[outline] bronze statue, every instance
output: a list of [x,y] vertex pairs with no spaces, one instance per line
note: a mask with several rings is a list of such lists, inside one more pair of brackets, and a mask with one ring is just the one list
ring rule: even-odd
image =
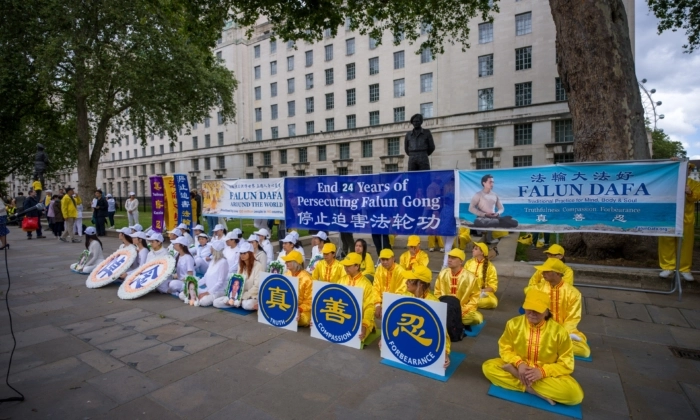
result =
[[410,123],[414,126],[413,130],[408,132],[405,137],[405,152],[408,156],[408,171],[430,170],[430,163],[428,157],[436,150],[431,132],[427,129],[422,129],[423,117],[421,114],[416,114],[411,117]]
[[44,146],[41,144],[37,144],[37,151],[35,155],[34,166],[34,179],[39,181],[41,184],[41,188],[38,192],[38,200],[42,199],[41,198],[41,190],[46,189],[44,177],[45,172],[48,167],[50,163],[48,157],[44,151]]

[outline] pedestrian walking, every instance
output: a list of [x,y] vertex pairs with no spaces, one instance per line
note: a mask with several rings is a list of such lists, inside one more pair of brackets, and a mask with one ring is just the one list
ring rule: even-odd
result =
[[2,250],[9,247],[6,241],[6,236],[10,233],[7,227],[8,214],[7,213],[7,207],[4,201],[0,196],[0,243],[1,245],[0,250]]
[[61,241],[66,242],[80,242],[80,239],[74,237],[74,227],[78,214],[78,205],[74,195],[75,195],[73,187],[68,186],[66,189],[66,193],[61,200],[61,212],[64,218],[65,224],[65,229],[60,238]]
[[[39,218],[41,215],[41,211],[35,208],[39,203],[37,200],[36,193],[34,190],[28,191],[28,195],[24,201],[23,210],[26,211],[24,217],[35,217]],[[46,237],[42,235],[41,223],[38,223],[38,227],[36,231],[38,240]],[[27,239],[32,240],[32,231],[27,231]]]
[[105,228],[105,224],[106,218],[108,214],[108,204],[100,189],[95,191],[95,196],[97,200],[95,207],[95,216],[97,236],[106,236]]
[[55,237],[60,240],[65,227],[65,220],[62,211],[61,200],[61,196],[55,195],[53,200],[51,204],[51,209],[52,207],[54,215],[53,232]]
[[73,197],[76,202],[77,206],[77,212],[78,214],[74,226],[74,234],[78,236],[78,237],[82,237],[83,233],[83,207],[82,200],[78,194],[74,193]]

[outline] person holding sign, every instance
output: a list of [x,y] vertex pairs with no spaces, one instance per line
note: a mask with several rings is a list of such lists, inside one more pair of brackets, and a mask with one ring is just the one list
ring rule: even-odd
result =
[[307,327],[310,325],[312,300],[312,281],[311,276],[307,271],[303,269],[303,256],[299,252],[294,250],[284,257],[287,269],[284,275],[298,278],[298,304],[297,325],[303,327]]
[[548,294],[550,297],[550,311],[553,319],[560,324],[565,327],[573,341],[574,355],[582,357],[589,357],[591,352],[585,335],[576,329],[581,320],[582,304],[582,297],[580,292],[574,287],[563,281],[563,277],[566,267],[561,260],[554,258],[548,258],[543,265],[534,267],[542,272],[545,281],[531,288]]
[[[228,263],[226,259],[223,255],[225,244],[221,241],[217,241],[212,243],[210,248],[212,261],[208,266],[207,270],[203,277],[197,282],[198,289],[199,306],[210,306],[221,307],[217,305],[217,301],[223,299],[224,303],[227,299],[224,295],[224,290],[228,276]],[[179,299],[184,299],[185,295],[181,291]]]
[[574,369],[574,354],[572,342],[566,329],[553,320],[549,311],[550,301],[548,294],[532,288],[527,293],[523,307],[526,313],[508,321],[504,332],[498,342],[500,357],[483,362],[482,369],[485,376],[492,384],[506,389],[533,394],[542,398],[552,405],[559,403],[567,405],[578,405],[583,399],[583,391],[578,383],[571,375]]
[[189,251],[189,244],[186,238],[182,236],[175,239],[172,243],[174,249],[177,254],[176,259],[176,272],[172,276],[172,281],[166,281],[159,286],[158,289],[161,293],[180,293],[184,287],[184,281],[187,276],[194,276],[194,259]]
[[[80,270],[81,273],[90,273],[99,264],[105,259],[103,253],[103,247],[101,242],[97,236],[97,232],[95,228],[91,226],[85,230],[85,246],[89,253],[89,258]],[[73,263],[70,268],[75,270],[78,263]]]
[[[548,258],[553,258],[561,260],[563,264],[565,260],[564,256],[565,254],[565,249],[560,245],[554,244],[544,251]],[[537,270],[530,279],[528,285],[524,290],[525,295],[530,287],[540,285],[546,281],[541,270]],[[574,285],[574,271],[564,263],[565,271],[563,276],[562,280],[572,286]]]
[[485,309],[492,309],[496,308],[498,304],[498,300],[494,293],[497,291],[498,283],[497,274],[495,266],[489,261],[488,254],[489,250],[487,245],[483,243],[475,243],[472,252],[473,258],[467,261],[464,267],[468,271],[474,274],[480,289],[480,296],[478,302],[478,308]]
[[408,237],[407,245],[410,250],[403,253],[400,258],[400,265],[407,270],[411,270],[415,264],[422,265],[427,267],[429,264],[429,255],[420,249],[420,237],[416,235],[412,235]]
[[336,253],[336,246],[331,243],[326,243],[323,247],[322,251],[323,255],[323,260],[317,263],[315,268],[311,276],[313,280],[318,280],[333,283],[338,283],[341,278],[345,276],[345,272],[341,263],[337,261],[335,257]]
[[462,313],[462,324],[468,327],[473,325],[477,325],[483,322],[483,315],[477,310],[479,297],[481,293],[478,283],[474,274],[463,267],[463,263],[466,257],[464,251],[457,249],[453,249],[448,254],[448,268],[442,270],[438,275],[435,285],[435,296],[439,298],[440,296],[447,295],[455,296],[460,302]]
[[255,258],[252,251],[252,248],[248,242],[241,242],[238,246],[240,255],[240,259],[238,269],[238,273],[244,277],[244,289],[241,298],[241,307],[246,310],[253,311],[258,309],[258,295],[260,283],[260,274],[264,272],[264,267]]
[[147,263],[153,260],[164,257],[168,255],[168,250],[165,248],[163,248],[163,243],[164,239],[162,235],[158,233],[154,233],[148,239],[151,245],[151,249],[147,257]]
[[375,301],[375,316],[378,320],[382,318],[382,309],[383,293],[404,294],[407,287],[403,274],[405,270],[399,265],[395,263],[395,257],[392,249],[384,248],[379,254],[380,265],[377,267],[373,284],[374,297]]
[[374,309],[375,300],[371,282],[366,278],[360,270],[360,266],[362,263],[362,256],[354,252],[348,254],[345,259],[340,262],[344,267],[346,274],[337,283],[342,285],[349,286],[359,287],[363,289],[362,327],[358,336],[361,342],[374,330]]

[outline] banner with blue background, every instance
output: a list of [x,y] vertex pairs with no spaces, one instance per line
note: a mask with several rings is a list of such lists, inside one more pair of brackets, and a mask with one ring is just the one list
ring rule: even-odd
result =
[[390,173],[350,176],[323,176],[290,178],[286,179],[285,195],[287,200],[286,227],[343,232],[408,235],[433,235],[454,236],[456,232],[455,209],[455,171],[421,171],[419,172]]
[[267,273],[261,273],[262,280],[259,288],[258,303],[259,308],[258,313],[258,322],[277,327],[297,332],[298,293],[298,278],[279,274]]
[[187,176],[183,174],[173,174],[177,197],[178,219],[178,224],[183,223],[192,228],[192,221],[194,216],[192,211],[191,204],[190,192],[188,184]]
[[456,211],[462,225],[476,229],[539,232],[598,232],[660,236],[682,236],[683,210],[686,170],[685,162],[672,161],[614,162],[560,164],[551,166],[469,171],[458,171]]

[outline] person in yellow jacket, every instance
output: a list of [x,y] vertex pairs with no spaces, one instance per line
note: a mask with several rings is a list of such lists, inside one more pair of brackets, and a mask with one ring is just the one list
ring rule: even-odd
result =
[[498,300],[495,294],[498,287],[498,280],[495,266],[489,261],[488,254],[488,246],[484,243],[475,243],[472,252],[472,258],[467,261],[464,266],[466,270],[474,274],[476,278],[480,291],[480,296],[478,302],[478,308],[485,309],[492,309],[496,308],[498,304]]
[[334,244],[330,243],[325,243],[322,250],[323,256],[323,260],[318,262],[311,276],[312,280],[317,280],[332,283],[337,283],[345,274],[343,267],[335,258],[336,252],[336,248]]
[[428,242],[429,252],[434,252],[435,248],[439,248],[439,252],[444,252],[444,240],[442,236],[435,235],[432,235],[428,236]]
[[357,239],[354,244],[354,252],[360,254],[362,258],[362,263],[360,269],[365,277],[372,282],[374,281],[375,271],[374,261],[373,260],[367,249],[368,248],[367,243],[364,239]]
[[379,254],[380,265],[377,267],[373,284],[373,288],[375,303],[375,316],[378,320],[382,318],[382,311],[383,293],[402,294],[406,292],[406,283],[402,274],[405,270],[400,265],[395,263],[395,257],[392,250],[385,248]]
[[294,250],[283,257],[287,270],[284,275],[298,278],[298,311],[297,320],[298,326],[307,327],[310,325],[312,300],[312,281],[311,276],[307,271],[303,269],[303,257],[298,251]]
[[445,295],[451,295],[456,297],[460,301],[462,312],[462,323],[466,326],[477,325],[483,322],[483,315],[477,310],[480,293],[480,289],[474,274],[464,268],[465,253],[462,250],[454,249],[448,253],[448,268],[442,270],[438,275],[435,285],[435,296],[438,298]]
[[346,275],[341,278],[337,283],[343,285],[348,286],[359,287],[363,289],[362,316],[362,326],[358,337],[362,342],[374,329],[374,305],[375,303],[372,285],[359,269],[362,262],[362,256],[354,252],[347,254],[345,259],[339,262],[344,266]]
[[[406,270],[401,273],[403,279],[406,286],[406,289],[403,294],[421,299],[438,302],[440,300],[430,291],[430,287],[432,280],[432,273],[429,268],[422,266],[417,266],[411,271]],[[450,352],[451,352],[449,336],[445,327],[445,351],[446,357],[443,367],[446,368],[450,365]]]
[[[565,249],[561,245],[553,244],[546,250],[544,252],[548,258],[553,258],[561,260],[563,264],[565,261],[564,257],[565,253]],[[524,290],[525,295],[530,287],[538,285],[545,282],[545,280],[542,271],[537,270],[530,279],[528,285]],[[564,263],[565,271],[562,280],[572,286],[574,285],[574,271]]]
[[407,245],[410,249],[403,253],[400,258],[400,264],[404,269],[411,270],[414,266],[416,264],[422,265],[427,267],[429,263],[429,255],[420,249],[420,238],[416,235],[412,235],[408,237]]
[[576,329],[581,320],[582,306],[582,297],[580,292],[574,287],[563,281],[563,275],[566,268],[564,264],[561,260],[554,258],[548,258],[542,266],[534,267],[542,272],[546,281],[537,285],[532,288],[548,294],[550,297],[550,302],[549,309],[553,319],[564,327],[568,332],[573,342],[574,356],[589,357],[591,352],[585,335]]
[[496,386],[511,390],[530,393],[539,396],[551,404],[559,403],[567,405],[575,405],[581,403],[584,395],[581,387],[571,375],[574,369],[574,355],[572,342],[566,330],[551,318],[549,311],[549,297],[539,290],[531,289],[527,293],[523,307],[527,313],[507,321],[504,331],[498,342],[500,358],[491,359],[484,362],[482,368],[485,377]]
[[[700,200],[700,182],[687,177],[685,191],[685,199],[683,223],[683,234],[681,248],[680,263],[679,270],[683,278],[687,281],[695,281],[691,273],[695,231],[695,202]],[[669,278],[676,269],[676,255],[679,238],[673,237],[659,237],[658,246],[659,263],[661,270],[659,276],[663,278]]]
[[64,218],[65,226],[65,230],[59,239],[64,242],[80,242],[80,239],[74,237],[74,227],[75,221],[78,216],[78,210],[76,201],[74,197],[74,191],[72,187],[69,186],[65,188],[65,193],[61,200],[61,212]]

